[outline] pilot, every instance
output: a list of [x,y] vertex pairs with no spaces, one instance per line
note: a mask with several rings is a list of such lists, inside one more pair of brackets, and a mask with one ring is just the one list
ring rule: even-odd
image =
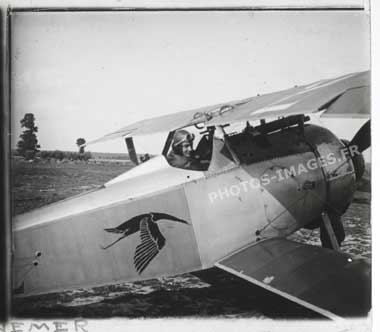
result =
[[205,170],[201,163],[199,159],[195,154],[193,148],[194,135],[185,130],[177,130],[174,135],[172,145],[172,149],[167,156],[167,160],[171,166],[175,167],[192,170]]

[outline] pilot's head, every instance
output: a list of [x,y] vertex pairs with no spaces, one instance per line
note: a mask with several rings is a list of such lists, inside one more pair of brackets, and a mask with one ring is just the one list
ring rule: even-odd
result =
[[175,154],[182,155],[186,157],[190,157],[192,153],[193,149],[193,145],[194,135],[185,130],[177,130],[174,135],[173,139],[172,148]]

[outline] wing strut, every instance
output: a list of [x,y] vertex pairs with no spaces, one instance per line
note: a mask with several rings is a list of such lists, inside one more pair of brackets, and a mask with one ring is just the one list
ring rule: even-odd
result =
[[328,235],[333,249],[337,251],[340,251],[340,247],[339,245],[336,237],[332,226],[331,221],[327,213],[322,213],[322,219]]
[[132,137],[126,137],[125,140],[127,147],[130,159],[135,165],[137,165],[139,164],[138,159]]

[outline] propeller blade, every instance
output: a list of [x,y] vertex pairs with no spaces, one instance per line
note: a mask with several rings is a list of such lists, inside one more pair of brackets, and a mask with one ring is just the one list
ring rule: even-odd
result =
[[362,152],[368,148],[371,144],[371,133],[370,120],[368,120],[359,130],[349,144],[351,146],[357,146],[359,152]]

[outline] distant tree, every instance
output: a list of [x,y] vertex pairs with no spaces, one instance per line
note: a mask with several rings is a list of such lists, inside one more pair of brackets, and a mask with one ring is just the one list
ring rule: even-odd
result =
[[76,140],[76,144],[79,148],[79,153],[82,154],[86,151],[84,151],[84,146],[81,145],[84,145],[86,142],[87,141],[83,138],[79,138]]
[[38,127],[35,126],[35,119],[34,114],[30,113],[26,113],[23,118],[20,122],[22,128],[26,128],[20,136],[21,140],[17,144],[17,152],[27,160],[34,159],[37,152],[39,151],[40,145],[39,146],[36,134],[38,131]]

